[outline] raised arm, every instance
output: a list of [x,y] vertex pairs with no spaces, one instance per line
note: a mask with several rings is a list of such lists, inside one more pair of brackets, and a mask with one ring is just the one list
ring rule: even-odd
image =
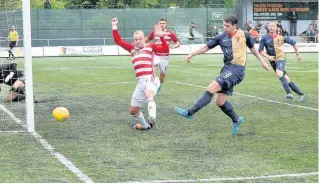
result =
[[147,43],[153,40],[154,38],[154,31],[152,31],[147,38],[146,37],[145,43]]
[[124,49],[128,51],[128,52],[132,52],[131,51],[134,47],[133,45],[123,40],[122,39],[119,33],[117,28],[118,20],[117,18],[113,18],[112,21],[112,27],[113,37],[116,44],[120,46]]
[[160,36],[161,44],[152,44],[152,48],[153,48],[155,52],[164,53],[169,53],[169,47],[165,39],[162,34],[161,27],[158,25],[156,25],[154,26],[155,30],[155,34],[159,35]]
[[152,44],[152,48],[153,48],[155,52],[162,53],[169,53],[169,47],[166,41],[163,36],[160,36],[160,39],[162,44]]

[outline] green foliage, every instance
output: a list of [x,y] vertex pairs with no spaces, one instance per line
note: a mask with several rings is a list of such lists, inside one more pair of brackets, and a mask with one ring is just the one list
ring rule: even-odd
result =
[[110,1],[106,0],[99,0],[101,1],[97,2],[98,7],[101,8],[108,8],[108,2]]
[[[236,3],[236,0],[200,0],[196,1],[190,0],[51,0],[52,8],[58,9],[65,8],[96,8],[94,7],[101,8],[124,8],[128,6],[132,8],[166,8],[170,6],[177,6],[181,8],[195,8],[204,7],[207,3],[209,6],[220,5],[224,5],[224,7],[235,7]],[[30,2],[32,8],[43,8],[44,0],[31,0]],[[0,4],[2,4],[7,0],[0,0]]]

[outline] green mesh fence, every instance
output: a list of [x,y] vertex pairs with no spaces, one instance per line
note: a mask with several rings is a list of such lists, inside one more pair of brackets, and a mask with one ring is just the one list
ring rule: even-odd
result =
[[[32,9],[31,13],[32,25],[32,46],[64,46],[87,45],[108,45],[113,44],[110,19],[114,17],[119,17],[119,27],[122,37],[127,38],[131,38],[134,31],[138,29],[142,30],[148,35],[153,28],[153,25],[162,17],[167,19],[169,28],[178,32],[181,39],[188,31],[188,27],[192,21],[196,24],[196,32],[199,38],[198,42],[202,42],[207,33],[208,27],[213,24],[218,26],[222,32],[222,23],[220,15],[225,16],[231,13],[236,13],[235,9],[211,8],[177,8],[175,9],[170,8],[166,9],[53,9],[49,10],[43,9]],[[12,13],[8,12],[3,16],[0,17],[0,21],[6,22],[9,15],[10,19],[8,25],[0,24],[0,29],[8,29],[8,26],[15,23],[16,17],[20,17],[22,25],[21,12]],[[0,37],[6,37],[8,32],[2,30]]]

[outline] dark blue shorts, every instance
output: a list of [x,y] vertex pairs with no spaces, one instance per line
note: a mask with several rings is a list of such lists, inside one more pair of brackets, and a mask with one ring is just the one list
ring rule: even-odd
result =
[[221,86],[222,90],[217,93],[224,93],[228,95],[232,95],[233,93],[233,87],[238,84],[244,79],[245,75],[245,67],[240,65],[225,65],[222,69],[219,76],[216,78],[216,82]]
[[275,72],[276,70],[277,69],[283,72],[285,76],[286,73],[287,75],[286,69],[285,71],[286,67],[286,61],[284,60],[279,60],[275,62],[270,62],[271,65]]

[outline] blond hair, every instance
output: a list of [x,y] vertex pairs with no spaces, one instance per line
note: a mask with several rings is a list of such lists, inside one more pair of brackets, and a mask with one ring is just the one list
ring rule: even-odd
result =
[[140,34],[142,34],[144,37],[144,32],[140,30],[136,30],[138,31],[135,31],[133,35]]

